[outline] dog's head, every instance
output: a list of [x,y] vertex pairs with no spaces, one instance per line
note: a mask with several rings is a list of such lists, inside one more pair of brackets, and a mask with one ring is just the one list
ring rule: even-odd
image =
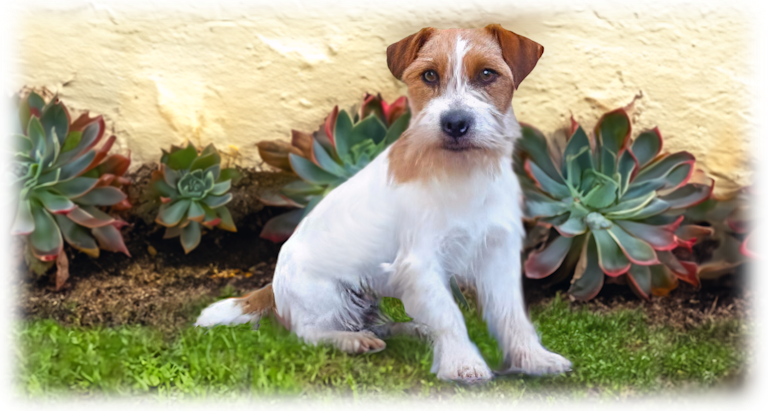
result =
[[388,47],[386,60],[393,75],[407,84],[412,114],[410,127],[392,148],[389,155],[391,176],[399,182],[437,177],[444,175],[453,176],[465,174],[479,168],[490,173],[498,172],[499,160],[511,154],[518,127],[511,106],[513,92],[532,70],[543,53],[543,46],[494,24],[481,29],[455,29],[441,30],[426,28]]

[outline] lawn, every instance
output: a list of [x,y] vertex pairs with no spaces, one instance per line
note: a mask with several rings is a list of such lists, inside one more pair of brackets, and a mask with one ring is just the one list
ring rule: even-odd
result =
[[[622,398],[661,392],[671,393],[732,384],[743,379],[748,352],[746,344],[751,329],[744,320],[719,320],[688,329],[650,325],[643,310],[615,310],[606,314],[589,311],[586,306],[574,307],[566,300],[558,298],[532,308],[531,314],[545,346],[573,360],[573,371],[566,375],[550,377],[515,376],[500,378],[482,386],[467,387],[439,381],[430,372],[431,348],[423,342],[401,337],[390,339],[385,351],[373,355],[351,356],[326,346],[309,347],[267,319],[256,332],[248,326],[218,327],[209,330],[186,327],[169,335],[146,326],[120,326],[115,328],[62,326],[51,320],[25,320],[16,325],[17,386],[24,395],[34,398],[71,394],[88,395],[106,393],[116,396],[146,394],[163,398],[196,397],[227,397],[288,395],[308,398],[350,396],[425,397],[471,397],[515,399],[535,399],[564,396],[577,397]],[[499,364],[501,355],[476,312],[472,309],[465,314],[470,334],[491,366]]]

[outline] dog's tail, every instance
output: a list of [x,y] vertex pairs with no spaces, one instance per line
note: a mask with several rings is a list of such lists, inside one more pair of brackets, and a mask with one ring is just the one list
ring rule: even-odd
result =
[[256,326],[258,322],[263,316],[276,311],[273,289],[271,284],[262,288],[251,292],[242,297],[225,299],[217,302],[209,306],[203,310],[194,325],[196,326],[209,327],[217,325],[234,325],[248,323],[252,323]]

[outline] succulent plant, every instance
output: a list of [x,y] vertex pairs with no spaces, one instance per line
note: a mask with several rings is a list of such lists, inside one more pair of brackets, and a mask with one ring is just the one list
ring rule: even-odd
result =
[[766,200],[768,197],[768,186],[765,173],[750,186],[744,189],[745,193],[751,195],[749,203],[740,205],[733,210],[726,221],[734,232],[740,234],[747,234],[738,250],[746,257],[755,260],[764,261],[768,261],[768,255],[766,255],[766,239],[768,235],[766,231],[766,218],[768,215],[766,208]]
[[541,247],[529,253],[525,262],[526,277],[540,279],[556,273],[555,278],[564,278],[575,269],[569,293],[575,298],[585,300],[593,298],[601,289],[606,276],[625,280],[637,295],[647,299],[652,295],[665,295],[677,286],[678,279],[698,286],[696,263],[679,260],[672,251],[680,246],[689,248],[707,229],[693,225],[681,226],[684,210],[706,200],[712,192],[714,181],[694,171],[695,159],[688,151],[661,155],[662,138],[657,128],[642,132],[632,140],[630,119],[623,108],[604,114],[596,126],[593,139],[572,119],[570,137],[560,149],[549,146],[545,137],[533,127],[525,126],[518,148],[516,169],[526,198],[525,213],[549,231]]
[[298,224],[328,193],[358,172],[397,139],[407,127],[410,117],[405,97],[401,97],[390,106],[379,96],[366,95],[359,112],[352,117],[345,111],[335,107],[319,130],[311,134],[293,130],[291,147],[277,142],[263,142],[258,145],[262,159],[269,164],[288,172],[296,174],[300,179],[285,185],[278,194],[259,198],[267,205],[300,207],[269,220],[263,229],[261,237],[276,242],[286,241]]
[[[64,241],[90,256],[98,258],[101,249],[130,255],[119,231],[127,223],[106,213],[104,207],[120,210],[129,208],[130,204],[120,186],[131,183],[123,176],[130,164],[129,157],[117,154],[107,155],[116,138],[112,135],[98,150],[94,148],[102,139],[106,124],[101,116],[90,118],[86,112],[73,122],[65,105],[55,96],[47,102],[37,93],[31,92],[18,102],[18,118],[12,138],[14,156],[12,178],[14,200],[17,204],[11,234],[27,236],[29,249],[34,257],[42,261],[51,262],[59,258],[67,259],[63,249]],[[58,272],[57,277],[57,288],[61,287],[68,274]]]
[[170,152],[163,150],[159,170],[153,171],[150,184],[162,202],[155,222],[166,227],[164,238],[172,238],[179,237],[186,254],[198,247],[204,227],[209,228],[217,227],[224,230],[235,232],[236,228],[231,215],[226,205],[232,198],[232,194],[227,192],[231,189],[231,180],[237,176],[237,170],[230,168],[221,169],[221,157],[213,145],[208,145],[200,154],[190,142],[184,149],[173,145]]
[[754,231],[749,218],[750,210],[749,200],[751,189],[746,188],[727,196],[713,196],[700,204],[687,210],[684,215],[686,223],[695,224],[705,227],[707,231],[702,233],[701,238],[710,240],[713,247],[707,258],[698,265],[698,276],[703,279],[714,279],[722,275],[733,271],[736,267],[757,257],[756,253],[750,240]]

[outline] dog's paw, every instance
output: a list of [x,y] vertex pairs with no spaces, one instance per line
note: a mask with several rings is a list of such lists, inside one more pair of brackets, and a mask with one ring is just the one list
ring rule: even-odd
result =
[[440,362],[437,372],[437,377],[442,380],[447,380],[461,382],[467,384],[476,384],[486,382],[493,378],[493,373],[481,357],[473,353],[473,355],[453,356],[444,355]]
[[558,354],[549,351],[537,344],[532,346],[524,348],[519,348],[511,352],[507,358],[503,370],[498,374],[521,373],[532,375],[558,374],[570,371],[572,365],[570,361]]
[[350,354],[359,354],[380,352],[386,348],[386,343],[377,337],[373,333],[366,331],[359,332],[345,332],[335,335],[332,339],[333,344],[339,349]]

